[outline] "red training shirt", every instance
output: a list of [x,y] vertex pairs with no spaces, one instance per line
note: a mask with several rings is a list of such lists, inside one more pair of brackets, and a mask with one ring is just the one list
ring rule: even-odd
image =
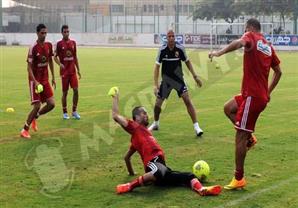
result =
[[128,125],[127,127],[123,127],[130,135],[131,133],[131,144],[130,149],[136,150],[140,155],[144,165],[145,170],[149,161],[150,161],[155,158],[153,157],[159,156],[163,159],[164,159],[164,155],[163,151],[159,145],[156,140],[152,135],[151,133],[145,126],[141,125],[134,121],[130,120],[128,120]]
[[[50,42],[39,43],[36,41],[29,49],[29,50],[27,58],[27,62],[31,64],[34,77],[39,82],[48,81],[48,63],[52,56],[53,56],[53,52],[52,45]],[[29,76],[29,80],[31,80],[30,78]]]
[[280,61],[277,56],[272,46],[268,44],[268,43],[264,37],[261,33],[247,32],[240,38],[246,42],[244,54],[244,66],[243,71],[244,71],[242,83],[242,88],[241,92],[242,96],[247,97],[249,96],[261,98],[268,101],[268,79],[271,66],[272,68],[280,64]]
[[56,46],[55,56],[58,56],[60,61],[64,66],[65,68],[60,70],[60,75],[63,77],[70,75],[72,75],[76,73],[75,65],[77,58],[76,46],[76,42],[75,41],[70,39],[66,40],[63,39],[59,41]]

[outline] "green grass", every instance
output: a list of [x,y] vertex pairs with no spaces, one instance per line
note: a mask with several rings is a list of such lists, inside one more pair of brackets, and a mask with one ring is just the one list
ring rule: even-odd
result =
[[[30,103],[25,58],[26,60],[27,48],[19,47],[0,47],[0,133],[0,207],[155,207],[267,207],[297,207],[298,181],[297,157],[298,153],[298,124],[297,120],[298,88],[297,53],[279,52],[282,63],[283,76],[272,96],[271,101],[257,123],[256,134],[259,141],[257,147],[248,153],[245,168],[248,185],[244,191],[224,191],[219,197],[201,197],[187,188],[181,187],[174,188],[142,187],[129,194],[119,196],[115,194],[115,185],[134,179],[127,174],[123,158],[128,148],[130,139],[129,135],[116,126],[110,117],[111,100],[107,95],[108,88],[116,85],[120,87],[121,95],[121,112],[129,117],[132,106],[141,104],[147,107],[151,116],[154,100],[153,93],[153,66],[157,50],[147,49],[115,49],[79,48],[79,57],[82,74],[79,91],[80,95],[79,108],[82,117],[80,121],[71,120],[63,122],[61,115],[61,86],[60,79],[56,73],[58,87],[55,92],[56,109],[38,120],[40,132],[32,133],[32,139],[28,141],[20,139],[18,135],[31,108]],[[225,185],[232,177],[234,165],[234,129],[224,115],[222,109],[224,102],[239,92],[242,72],[241,67],[242,59],[238,53],[225,56],[210,64],[207,59],[207,51],[188,51],[198,73],[204,77],[204,87],[200,89],[194,87],[194,82],[185,70],[185,75],[193,102],[197,108],[201,127],[206,131],[202,139],[195,138],[190,119],[181,100],[177,98],[176,93],[172,93],[161,115],[161,131],[153,133],[165,151],[168,165],[174,170],[190,171],[194,162],[202,158],[209,163],[212,173],[207,184],[217,184]],[[135,155],[133,159],[134,168],[139,174],[143,173],[142,165],[139,156]],[[5,113],[6,107],[13,107],[16,113]],[[221,65],[221,69],[215,69],[216,61]],[[73,172],[73,180],[68,178]],[[72,92],[68,100],[70,105]]]

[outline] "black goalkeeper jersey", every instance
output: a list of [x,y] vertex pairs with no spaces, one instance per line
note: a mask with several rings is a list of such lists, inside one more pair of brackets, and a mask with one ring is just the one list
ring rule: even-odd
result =
[[156,60],[156,64],[161,65],[162,63],[162,70],[161,75],[162,73],[162,79],[167,78],[171,78],[178,81],[179,80],[183,81],[183,77],[182,66],[181,61],[185,61],[184,62],[188,60],[185,50],[183,46],[177,43],[176,42],[174,49],[170,50],[168,46],[166,45],[161,46],[158,53]]

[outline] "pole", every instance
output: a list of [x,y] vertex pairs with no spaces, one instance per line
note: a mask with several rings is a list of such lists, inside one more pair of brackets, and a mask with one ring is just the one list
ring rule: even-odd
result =
[[174,32],[179,33],[179,0],[176,0],[176,15],[175,22],[176,24],[175,29],[176,31]]
[[294,21],[293,25],[294,23],[294,34],[298,34],[297,31],[297,26],[298,12],[298,0],[296,0],[295,3],[295,8],[293,16]]
[[3,26],[2,17],[2,0],[0,0],[0,32],[4,31],[3,30]]

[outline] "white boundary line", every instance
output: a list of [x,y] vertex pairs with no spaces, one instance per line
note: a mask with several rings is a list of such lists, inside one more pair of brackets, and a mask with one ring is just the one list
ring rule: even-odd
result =
[[[231,207],[239,204],[243,202],[252,198],[254,199],[258,197],[261,194],[270,191],[274,189],[280,189],[280,187],[289,183],[291,183],[297,180],[298,180],[298,176],[295,176],[289,179],[285,180],[284,180],[277,184],[267,187],[267,188],[256,191],[250,194],[248,194],[236,200],[231,201],[225,204],[225,205],[214,207],[215,208],[220,208]],[[293,184],[295,184],[294,182]]]

